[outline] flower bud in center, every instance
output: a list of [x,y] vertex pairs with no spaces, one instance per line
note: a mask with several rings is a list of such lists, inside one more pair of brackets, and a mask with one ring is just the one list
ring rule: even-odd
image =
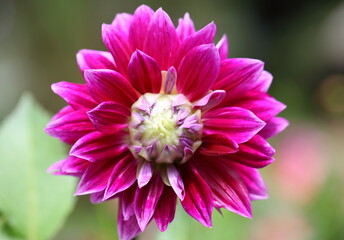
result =
[[130,146],[129,148],[136,158],[159,163],[171,163],[175,162],[182,163],[186,162],[193,154],[201,144],[201,139],[203,126],[201,122],[201,114],[200,110],[193,110],[192,105],[183,94],[172,95],[166,94],[156,94],[146,93],[139,98],[132,106],[132,110],[131,119],[129,125]]

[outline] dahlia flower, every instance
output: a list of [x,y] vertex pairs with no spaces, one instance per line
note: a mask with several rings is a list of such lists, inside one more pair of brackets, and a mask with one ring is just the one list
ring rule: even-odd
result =
[[70,175],[81,178],[75,195],[89,194],[93,204],[115,198],[119,199],[118,216],[118,231],[121,240],[131,239],[144,230],[149,222],[154,219],[159,229],[163,232],[173,219],[178,198],[186,213],[207,227],[212,227],[211,215],[214,208],[219,210],[223,208],[246,217],[251,217],[251,200],[267,198],[265,185],[257,169],[264,167],[273,161],[274,150],[266,140],[283,130],[287,124],[287,120],[275,116],[286,107],[266,93],[272,81],[272,75],[263,69],[263,61],[245,58],[227,58],[228,46],[226,34],[215,46],[213,42],[216,31],[216,25],[212,22],[197,32],[188,14],[181,18],[176,29],[167,13],[160,9],[154,11],[143,4],[132,14],[117,14],[113,22],[102,26],[102,39],[108,51],[82,50],[77,53],[77,61],[85,80],[85,84],[61,82],[52,85],[52,90],[69,104],[58,112],[47,125],[46,132],[72,146],[68,157],[51,166],[49,171],[59,175]]

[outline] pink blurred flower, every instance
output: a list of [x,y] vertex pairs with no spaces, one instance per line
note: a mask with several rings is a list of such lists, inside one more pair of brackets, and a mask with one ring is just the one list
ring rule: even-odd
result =
[[225,34],[216,46],[213,42],[216,31],[215,23],[211,23],[197,32],[188,14],[181,18],[176,29],[167,14],[161,9],[155,11],[144,5],[138,8],[133,15],[123,13],[117,15],[112,24],[104,24],[102,30],[103,41],[109,51],[81,50],[77,55],[77,61],[87,84],[79,84],[64,82],[53,84],[52,90],[66,100],[69,105],[56,114],[46,128],[47,133],[73,146],[68,157],[54,164],[49,170],[56,174],[71,175],[81,178],[76,195],[91,194],[91,201],[96,203],[119,197],[118,229],[121,240],[131,239],[144,230],[153,218],[162,232],[174,218],[176,203],[178,198],[186,212],[208,228],[212,226],[211,216],[213,208],[223,208],[251,218],[251,200],[266,198],[266,188],[257,169],[270,164],[273,160],[274,149],[265,140],[283,130],[288,121],[275,116],[286,107],[266,93],[272,81],[272,75],[263,70],[264,64],[259,60],[240,58],[227,58],[228,44]]

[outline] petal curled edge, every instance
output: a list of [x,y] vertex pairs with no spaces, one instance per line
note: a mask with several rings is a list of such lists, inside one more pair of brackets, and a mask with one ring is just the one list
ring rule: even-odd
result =
[[85,171],[88,166],[89,166],[90,162],[86,160],[71,156],[70,156],[65,159],[59,161],[50,166],[47,171],[48,173],[52,173],[55,175],[69,175],[77,177],[81,177],[82,175]]
[[231,153],[237,152],[239,149],[239,145],[224,135],[218,134],[213,134],[209,135],[205,135],[202,139],[202,144],[199,149],[199,152],[204,155],[211,156],[218,156],[225,155]]
[[139,93],[144,94],[148,92],[151,93],[159,93],[161,87],[162,81],[162,77],[161,72],[159,66],[155,60],[149,56],[142,52],[137,49],[133,54],[129,63],[128,68],[128,78],[131,84]]
[[229,107],[225,108],[220,108],[215,110],[211,110],[203,115],[202,119],[204,123],[204,133],[208,135],[211,134],[221,134],[226,136],[230,139],[237,143],[241,143],[245,142],[249,140],[255,135],[265,126],[265,122],[261,120],[250,111],[249,110],[237,107]]
[[109,69],[116,70],[116,66],[113,58],[111,54],[111,53],[103,51],[92,50],[88,49],[81,49],[76,55],[77,62],[80,69],[82,73],[83,74],[85,70],[92,69]]
[[217,90],[213,91],[208,94],[201,99],[196,102],[195,101],[194,108],[199,109],[203,112],[208,110],[214,107],[220,103],[224,98],[226,94],[227,93],[223,90]]
[[167,177],[170,184],[175,193],[180,199],[181,200],[183,200],[185,196],[184,184],[180,174],[176,167],[173,165],[169,165],[167,168]]
[[266,125],[259,133],[259,135],[266,139],[267,139],[274,136],[284,130],[289,124],[289,123],[286,119],[279,117],[274,117],[268,121]]
[[206,95],[212,86],[218,75],[220,62],[219,55],[217,50],[213,44],[204,44],[196,47],[189,51],[183,59],[178,69],[178,76],[176,84],[177,90],[178,92],[183,94],[191,101],[197,100]]
[[213,206],[213,200],[212,193],[208,185],[204,179],[200,175],[196,169],[189,165],[189,161],[183,168],[181,172],[183,180],[185,187],[185,197],[181,204],[186,212],[202,224],[207,227],[212,227],[212,220],[211,218]]
[[115,71],[109,70],[86,70],[84,76],[91,95],[97,102],[112,101],[121,104],[130,108],[137,99],[139,95],[131,85],[128,80],[124,78],[121,74]]

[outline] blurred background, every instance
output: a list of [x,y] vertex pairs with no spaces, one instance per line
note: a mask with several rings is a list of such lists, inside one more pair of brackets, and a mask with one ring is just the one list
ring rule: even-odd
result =
[[[75,60],[76,51],[84,48],[105,50],[101,38],[101,24],[111,22],[117,12],[133,13],[137,6],[144,3],[156,9],[162,6],[176,24],[179,17],[189,12],[198,30],[211,21],[217,24],[217,41],[225,32],[229,37],[230,57],[245,57],[261,59],[265,62],[265,68],[275,76],[270,93],[289,107],[280,115],[290,120],[290,127],[270,142],[277,149],[276,162],[261,171],[269,189],[270,199],[253,203],[253,221],[228,212],[214,214],[214,227],[210,229],[205,228],[181,211],[177,211],[176,218],[165,233],[158,233],[154,224],[138,239],[170,240],[175,239],[198,239],[301,240],[306,239],[333,240],[344,239],[344,54],[344,2],[337,0],[294,0],[286,1],[264,0],[153,0],[142,1],[134,0],[60,0],[56,1],[38,0],[0,0],[0,120],[10,113],[23,91],[30,91],[41,104],[53,114],[66,104],[49,89],[53,82],[64,81],[79,82],[83,81]],[[62,229],[54,239],[108,240],[117,238],[116,227],[116,202],[110,202],[93,206],[86,197],[78,197],[77,205]]]

